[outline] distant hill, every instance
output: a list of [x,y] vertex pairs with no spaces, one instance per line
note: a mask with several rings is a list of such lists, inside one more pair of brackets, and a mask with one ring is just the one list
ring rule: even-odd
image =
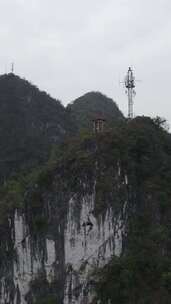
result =
[[99,92],[90,92],[75,100],[67,106],[67,110],[68,110],[73,120],[76,124],[77,125],[77,129],[91,129],[92,127],[92,120],[99,115],[105,118],[107,122],[107,126],[110,127],[118,121],[123,119],[124,117],[117,105],[112,99],[104,95]]
[[65,109],[58,100],[52,99],[47,93],[39,91],[39,89],[28,82],[11,73],[9,74],[0,76],[0,179],[14,173],[16,169],[31,167],[37,165],[46,160],[48,154],[50,150],[51,145],[61,142],[65,135],[69,130],[69,117]]
[[88,93],[74,101],[65,108],[59,101],[52,98],[45,92],[40,91],[38,88],[27,81],[11,73],[0,76],[0,182],[22,169],[26,170],[33,167],[38,166],[46,161],[53,145],[57,145],[63,141],[65,137],[71,134],[75,134],[82,129],[92,129],[92,119],[97,115],[102,115],[107,121],[107,125],[110,126],[124,117],[113,100],[97,92]]

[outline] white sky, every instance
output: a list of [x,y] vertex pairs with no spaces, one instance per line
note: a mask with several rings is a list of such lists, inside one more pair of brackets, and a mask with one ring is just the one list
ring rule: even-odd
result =
[[0,0],[0,73],[10,70],[11,61],[15,61],[15,72],[35,84],[41,89],[45,90],[54,97],[60,99],[64,104],[91,90],[100,91],[115,100],[126,116],[127,112],[127,99],[123,85],[119,86],[119,81],[123,80],[129,66],[134,67],[136,78],[142,81],[137,83],[135,103],[135,114],[140,115],[158,115],[166,118],[171,123],[171,90],[170,86],[171,64],[171,0],[165,0],[35,0]]

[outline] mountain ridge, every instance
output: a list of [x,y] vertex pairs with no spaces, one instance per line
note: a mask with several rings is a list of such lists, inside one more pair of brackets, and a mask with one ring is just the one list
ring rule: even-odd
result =
[[[81,116],[84,111],[84,118],[73,115],[73,109],[75,102],[71,105],[64,107],[60,101],[53,98],[45,92],[39,90],[36,86],[14,74],[11,73],[0,76],[0,138],[1,142],[0,157],[0,165],[1,167],[0,180],[5,180],[10,175],[21,169],[27,170],[28,169],[41,164],[47,160],[50,152],[53,145],[57,145],[61,143],[67,135],[69,136],[79,132],[84,121],[89,122],[85,126],[87,130],[92,131],[90,110],[83,107],[79,101],[79,108],[81,111]],[[90,109],[92,103],[93,105],[93,111],[98,113],[101,101],[103,98],[103,111],[110,120],[112,111],[116,108],[110,99],[110,102],[112,106],[110,110],[106,110],[109,102],[109,99],[100,93],[93,93],[89,92],[84,96],[89,96]],[[117,121],[117,116],[112,115]],[[83,99],[82,95],[79,100]],[[77,105],[78,107],[78,100],[76,100]],[[118,110],[119,115],[121,115]]]

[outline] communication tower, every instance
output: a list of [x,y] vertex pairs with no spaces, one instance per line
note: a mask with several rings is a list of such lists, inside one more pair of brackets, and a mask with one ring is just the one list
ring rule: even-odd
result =
[[11,72],[14,73],[14,63],[12,61],[11,68]]
[[133,98],[134,98],[136,94],[135,89],[135,78],[133,74],[133,71],[130,66],[129,68],[124,82],[126,89],[126,93],[128,97],[128,118],[131,119],[134,117],[133,106]]

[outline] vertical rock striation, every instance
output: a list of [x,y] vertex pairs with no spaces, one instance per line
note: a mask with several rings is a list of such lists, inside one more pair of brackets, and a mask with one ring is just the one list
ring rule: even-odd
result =
[[[89,303],[92,296],[92,273],[96,267],[99,267],[108,262],[113,254],[120,255],[122,251],[122,240],[124,232],[125,214],[123,217],[123,208],[116,214],[112,207],[107,207],[104,213],[95,217],[95,191],[90,194],[86,194],[82,196],[74,195],[69,199],[65,216],[62,218],[56,217],[56,219],[49,218],[48,226],[48,230],[44,231],[38,236],[33,232],[26,211],[15,210],[13,218],[8,224],[8,229],[11,233],[8,236],[8,241],[12,249],[10,259],[6,255],[3,261],[3,266],[0,273],[1,283],[0,303],[5,304],[31,304],[48,295],[53,296],[56,302],[67,304],[72,303]],[[53,214],[48,200],[42,208],[49,208],[49,213]],[[1,256],[4,248],[1,252]]]

